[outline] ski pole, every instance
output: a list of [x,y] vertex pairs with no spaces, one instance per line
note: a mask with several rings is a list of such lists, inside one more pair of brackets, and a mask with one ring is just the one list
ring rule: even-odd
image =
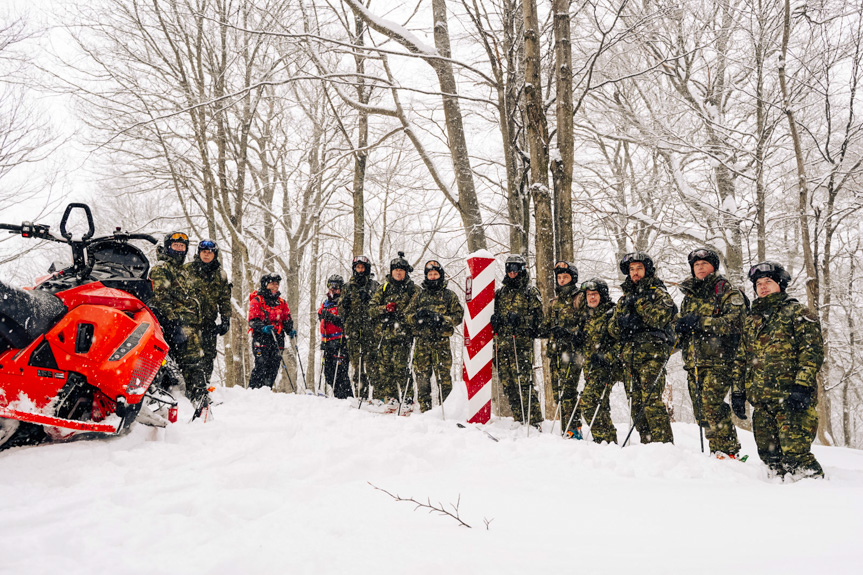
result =
[[364,353],[365,352],[361,351],[359,359],[358,369],[359,373],[357,377],[357,388],[358,406],[358,410],[360,409],[363,402],[362,389],[363,371],[365,367],[364,362]]
[[439,402],[441,407],[442,415],[442,419],[445,421],[444,399],[442,393],[442,385],[440,379],[440,364],[438,358],[437,351],[435,351],[435,361],[436,371],[435,375],[439,398]]
[[307,385],[306,378],[302,362],[300,356],[299,351],[294,338],[289,338],[291,341],[299,367],[300,367],[304,385],[304,390],[307,389]]
[[414,342],[412,339],[411,345],[411,349],[407,366],[407,378],[404,390],[402,390],[400,384],[397,383],[399,395],[400,396],[398,408],[397,415],[400,415],[401,409],[405,399],[408,389],[409,385],[412,380],[411,366],[413,359],[414,346]]
[[314,390],[315,395],[319,395],[321,388],[322,377],[325,370],[325,354],[323,348],[321,348],[321,365],[318,380],[316,386]]
[[569,419],[566,429],[563,434],[564,438],[569,431],[569,430],[574,418],[575,414],[577,413],[578,407],[583,396],[584,395],[578,391],[577,396],[577,400]]
[[693,343],[694,372],[696,381],[696,391],[698,406],[698,412],[696,415],[696,419],[698,426],[701,452],[704,453],[704,436],[702,424],[703,416],[703,406],[702,383],[699,378],[698,369],[698,362],[697,357],[694,352],[695,346]]
[[332,389],[333,397],[335,396],[335,387],[339,370],[343,359],[343,356],[341,352],[341,344],[337,351],[338,357],[331,385]]
[[[654,390],[657,386],[658,382],[663,374],[665,367],[664,365],[659,371],[643,401],[642,406],[638,414],[633,418],[633,422],[625,439],[621,447],[624,448],[626,445],[639,420],[644,414],[647,405],[652,395]],[[669,354],[669,359],[676,349],[679,340],[678,336]]]
[[281,353],[276,336],[274,332],[270,332],[276,346],[276,350],[278,354],[281,364],[284,370],[290,384],[293,392],[296,392],[296,387],[295,387]]

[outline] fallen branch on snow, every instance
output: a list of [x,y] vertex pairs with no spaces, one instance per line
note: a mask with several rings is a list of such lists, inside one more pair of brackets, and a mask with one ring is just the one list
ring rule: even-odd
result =
[[[450,504],[452,511],[447,510],[440,502],[436,506],[430,503],[430,497],[425,504],[413,498],[406,498],[399,496],[368,482],[371,487],[386,494],[398,502],[410,502],[416,505],[415,510],[420,509],[428,509],[430,514],[435,513],[453,518],[463,527],[472,528],[459,517],[460,494],[456,504]],[[487,531],[492,520],[484,519]]]

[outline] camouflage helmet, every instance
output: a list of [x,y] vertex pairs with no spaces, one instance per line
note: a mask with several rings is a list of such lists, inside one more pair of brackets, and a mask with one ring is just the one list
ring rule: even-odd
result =
[[764,277],[768,277],[777,283],[780,287],[781,291],[785,291],[791,280],[791,276],[781,264],[770,261],[764,261],[752,266],[749,271],[749,278],[753,285],[754,290],[756,286],[757,280]]
[[693,277],[694,275],[694,264],[698,261],[706,261],[712,265],[715,271],[718,271],[720,263],[719,256],[714,250],[707,248],[698,248],[689,253],[688,257],[688,261]]
[[653,277],[655,273],[655,267],[652,258],[644,252],[637,251],[625,254],[619,263],[619,269],[623,275],[628,276],[629,274],[629,265],[633,262],[639,262],[643,264],[645,268],[645,277]]
[[390,262],[390,272],[396,269],[401,269],[410,274],[413,270],[413,268],[405,258],[404,252],[400,251],[396,253],[399,255]]
[[581,284],[580,290],[584,292],[589,291],[595,291],[599,293],[601,301],[604,302],[610,301],[610,297],[608,285],[604,280],[594,277]]

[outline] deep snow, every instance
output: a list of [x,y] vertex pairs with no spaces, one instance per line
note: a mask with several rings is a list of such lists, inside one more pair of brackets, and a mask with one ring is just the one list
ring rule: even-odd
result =
[[[523,428],[503,419],[485,427],[501,440],[497,444],[474,429],[459,429],[453,421],[441,421],[439,410],[406,418],[352,410],[348,402],[308,396],[274,394],[266,390],[220,389],[214,421],[188,423],[188,404],[180,422],[162,431],[137,425],[123,438],[11,449],[0,453],[0,573],[120,574],[475,573],[545,573],[550,569],[577,574],[714,573],[863,573],[863,452],[837,448],[814,447],[829,479],[783,484],[767,479],[750,434],[741,432],[749,462],[717,461],[701,454],[695,425],[674,424],[676,445],[617,447],[569,440],[547,433],[526,438]],[[460,527],[453,519],[430,514],[373,489],[369,483],[401,495],[448,506],[460,500],[460,517],[473,528]]]

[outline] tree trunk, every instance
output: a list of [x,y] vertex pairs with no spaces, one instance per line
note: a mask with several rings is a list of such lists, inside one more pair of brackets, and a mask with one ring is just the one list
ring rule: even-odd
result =
[[[358,131],[357,150],[354,155],[354,169],[352,193],[353,201],[353,219],[354,225],[352,255],[357,256],[364,254],[364,236],[365,232],[364,217],[364,186],[366,171],[369,123],[368,118],[368,112],[364,110],[358,110]],[[355,50],[354,55],[357,74],[356,83],[357,99],[363,104],[368,104],[370,96],[370,88],[365,85],[365,58],[363,50]],[[355,43],[361,47],[364,43],[364,23],[361,17],[355,15],[356,36]]]
[[573,247],[572,196],[572,180],[574,149],[573,116],[572,61],[570,22],[569,12],[571,0],[553,0],[555,46],[557,139],[558,155],[551,160],[554,188],[555,248],[556,258],[572,262],[574,257]]
[[[527,134],[530,153],[530,171],[531,193],[534,202],[536,233],[535,240],[536,256],[535,260],[536,272],[536,283],[541,295],[544,313],[548,313],[553,290],[552,272],[554,252],[553,218],[551,197],[548,186],[548,135],[547,122],[544,114],[541,85],[539,33],[536,0],[524,0],[523,4],[525,44],[525,102],[527,117]],[[554,396],[550,378],[544,377],[544,383],[546,413],[553,413]]]

